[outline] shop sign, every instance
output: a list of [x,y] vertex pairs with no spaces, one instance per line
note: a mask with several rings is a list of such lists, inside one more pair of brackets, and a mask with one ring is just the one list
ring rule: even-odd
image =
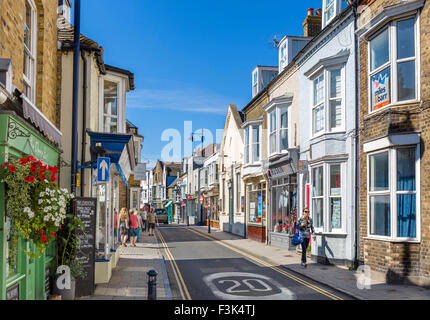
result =
[[8,288],[6,292],[6,300],[19,300],[19,283],[16,284]]
[[373,110],[379,109],[391,103],[390,98],[390,68],[384,70],[372,77],[371,81],[372,83],[372,100]]
[[286,175],[290,175],[295,173],[295,171],[291,164],[289,164],[279,167],[271,168],[270,171],[272,177],[277,177]]
[[299,160],[298,165],[298,170],[299,174],[306,174],[308,171],[308,166],[309,168],[308,161],[306,160]]
[[134,174],[134,179],[140,181],[146,181],[146,164],[144,163],[140,163],[135,167]]
[[203,194],[201,194],[199,200],[200,204],[203,204],[204,199]]

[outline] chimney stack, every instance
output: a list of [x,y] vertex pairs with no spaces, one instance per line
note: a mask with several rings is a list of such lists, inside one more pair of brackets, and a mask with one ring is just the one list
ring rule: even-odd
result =
[[316,9],[316,16],[322,16],[322,9],[320,8],[318,9]]
[[318,34],[321,30],[322,26],[322,22],[321,9],[317,9],[316,11],[316,15],[315,16],[313,15],[314,9],[312,8],[308,8],[307,12],[308,14],[303,24],[304,32],[304,36],[307,37],[313,37]]

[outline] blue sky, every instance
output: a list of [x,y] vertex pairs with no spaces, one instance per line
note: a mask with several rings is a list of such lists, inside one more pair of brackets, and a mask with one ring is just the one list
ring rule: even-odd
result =
[[192,121],[194,131],[203,128],[210,129],[215,137],[215,130],[223,128],[228,104],[236,104],[240,111],[251,99],[251,71],[257,65],[277,65],[278,54],[271,41],[274,35],[280,38],[285,35],[303,35],[302,25],[309,7],[321,8],[322,0],[308,0],[304,2],[270,0],[266,1],[219,0],[215,1],[199,0],[167,1],[141,0],[81,0],[81,32],[103,46],[105,63],[132,71],[135,75],[136,89],[127,95],[127,118],[138,127],[145,140],[142,153],[142,161],[152,165],[168,142],[161,142],[162,131],[170,128],[177,129],[182,135],[185,121]]

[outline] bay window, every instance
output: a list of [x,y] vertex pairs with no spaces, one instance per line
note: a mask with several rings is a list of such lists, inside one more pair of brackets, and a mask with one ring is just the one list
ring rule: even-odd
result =
[[276,106],[269,114],[269,154],[272,155],[282,153],[287,151],[289,147],[289,137],[288,133],[289,127],[289,108],[286,106]]
[[419,147],[414,146],[412,147],[400,147],[369,154],[368,159],[368,181],[369,225],[369,235],[373,236],[389,238],[417,239],[417,216],[418,212],[417,207],[417,178],[419,170]]
[[343,68],[337,67],[339,68],[327,69],[320,73],[313,81],[313,92],[312,115],[312,132],[314,136],[325,132],[333,132],[342,130],[343,126],[343,84],[342,80],[343,76]]
[[375,111],[386,106],[397,103],[408,101],[413,101],[418,98],[417,87],[417,58],[416,23],[417,19],[414,17],[410,18],[394,21],[381,30],[369,40],[369,58],[370,96],[370,112]]
[[36,79],[36,39],[37,35],[36,12],[36,8],[33,0],[26,0],[25,3],[24,26],[24,50],[23,73],[23,93],[31,102],[35,103]]

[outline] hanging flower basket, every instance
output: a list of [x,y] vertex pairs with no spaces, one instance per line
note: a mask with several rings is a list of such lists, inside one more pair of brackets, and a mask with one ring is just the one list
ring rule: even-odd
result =
[[58,179],[58,170],[57,166],[49,166],[31,156],[29,157],[11,161],[0,165],[0,181],[7,185],[8,212],[11,222],[15,226],[21,237],[27,240],[32,240],[37,249],[35,252],[24,251],[27,255],[33,258],[42,256],[45,252],[46,248],[55,237],[57,232],[61,227],[66,217],[66,208],[73,195],[69,193],[67,189],[60,189],[56,183]]

